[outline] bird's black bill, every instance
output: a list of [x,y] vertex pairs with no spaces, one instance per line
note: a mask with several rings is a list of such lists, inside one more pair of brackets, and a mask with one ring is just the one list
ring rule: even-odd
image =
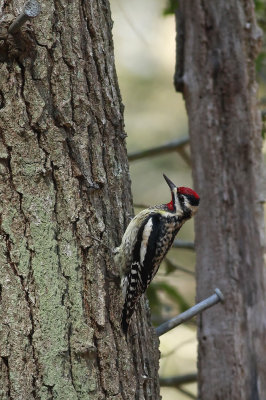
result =
[[174,188],[176,188],[176,185],[164,174],[163,173],[164,178],[168,185],[171,191],[173,191]]

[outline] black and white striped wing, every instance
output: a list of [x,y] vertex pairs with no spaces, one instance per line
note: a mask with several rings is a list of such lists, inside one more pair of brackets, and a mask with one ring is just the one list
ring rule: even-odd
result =
[[124,332],[127,332],[129,321],[141,296],[146,290],[150,282],[156,274],[162,260],[169,249],[177,232],[175,229],[175,234],[172,233],[168,235],[166,229],[166,225],[162,221],[160,214],[152,214],[145,219],[139,231],[133,254],[133,260],[129,271],[124,282],[124,290],[125,300],[122,317],[122,325]]

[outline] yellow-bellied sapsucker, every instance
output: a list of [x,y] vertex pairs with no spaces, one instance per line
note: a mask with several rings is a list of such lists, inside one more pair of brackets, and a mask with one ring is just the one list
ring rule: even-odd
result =
[[162,261],[172,244],[177,233],[183,224],[194,215],[197,210],[200,200],[198,194],[190,188],[182,187],[178,187],[168,178],[164,175],[165,180],[170,188],[172,197],[171,201],[167,204],[151,207],[142,211],[133,218],[129,224],[123,236],[121,244],[115,251],[115,261],[120,268],[123,275],[121,285],[123,289],[124,300],[124,304],[122,316],[122,327],[125,333],[127,332],[130,320],[137,304],[141,296],[145,291],[157,272]]

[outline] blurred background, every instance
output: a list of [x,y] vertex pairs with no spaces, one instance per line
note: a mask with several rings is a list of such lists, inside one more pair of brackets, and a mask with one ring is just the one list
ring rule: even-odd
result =
[[[180,93],[176,93],[173,84],[173,78],[175,66],[175,22],[174,15],[164,15],[168,0],[146,0],[144,5],[142,0],[111,0],[111,10],[114,23],[113,32],[117,73],[123,102],[125,106],[125,129],[128,135],[127,142],[128,154],[130,154],[188,137],[188,122],[184,102]],[[167,261],[162,265],[148,292],[152,314],[153,324],[157,325],[183,311],[195,303],[195,254],[193,249],[170,249]],[[193,187],[189,158],[189,146],[185,145],[182,155],[176,151],[147,158],[130,161],[130,167],[135,213],[139,212],[141,207],[170,202],[170,193],[162,175],[164,172],[176,185]],[[160,338],[161,345],[160,376],[165,377],[196,373],[197,351],[196,325],[194,320],[176,328]],[[163,400],[186,400],[196,398],[197,388],[196,383],[182,385],[179,389],[162,387],[161,392]],[[258,59],[258,77],[260,81],[260,93],[261,103],[265,103],[265,54]],[[178,235],[178,239],[193,243],[194,237],[194,222],[190,221],[184,225]],[[265,1],[257,1],[256,5],[260,12],[263,24],[265,13]]]

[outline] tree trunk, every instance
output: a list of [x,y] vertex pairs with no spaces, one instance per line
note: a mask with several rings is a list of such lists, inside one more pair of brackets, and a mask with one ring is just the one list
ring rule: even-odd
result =
[[113,262],[112,249],[119,244],[123,232],[132,214],[132,203],[124,133],[123,110],[115,70],[111,31],[112,25],[108,1],[69,1],[42,2],[42,14],[26,25],[15,35],[6,35],[9,24],[22,8],[22,1],[9,1],[1,4],[0,77],[0,204],[1,209],[0,282],[1,321],[0,344],[0,399],[48,399],[160,399],[158,380],[158,341],[146,320],[146,312],[143,304],[139,309],[127,342],[121,330],[120,321],[122,302],[118,271]]
[[196,1],[180,0],[178,13],[177,66],[175,78],[176,89],[183,91],[189,116],[189,124],[195,186],[201,197],[201,205],[196,221],[197,273],[197,299],[202,299],[210,294],[215,287],[219,287],[225,295],[225,304],[216,306],[204,313],[198,320],[199,353],[198,357],[199,377],[199,398],[203,400],[262,400],[266,398],[266,374],[265,351],[266,324],[262,250],[263,242],[261,184],[261,126],[256,97],[257,88],[254,62],[258,52],[261,34],[256,24],[252,0],[216,1]]

